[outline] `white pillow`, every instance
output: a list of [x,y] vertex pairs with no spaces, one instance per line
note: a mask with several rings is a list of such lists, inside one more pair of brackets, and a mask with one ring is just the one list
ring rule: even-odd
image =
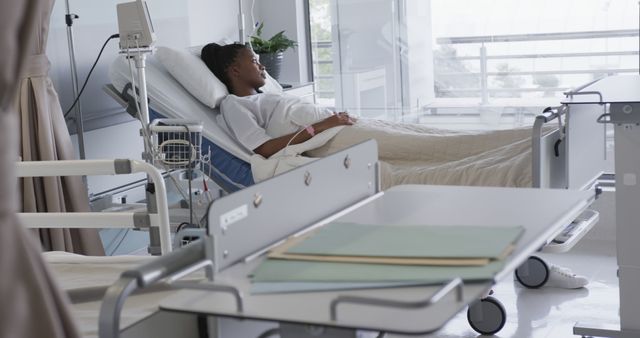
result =
[[218,106],[220,102],[228,93],[226,86],[216,77],[211,72],[204,62],[198,57],[186,51],[173,49],[166,47],[158,47],[155,54],[157,58],[173,77],[189,92],[201,102],[207,106],[214,108]]
[[261,91],[266,92],[277,93],[281,93],[284,91],[283,88],[278,81],[271,77],[265,70],[266,77],[264,86],[260,88]]
[[[212,108],[216,108],[224,97],[229,94],[226,87],[209,69],[200,57],[201,46],[196,47],[192,47],[187,50],[177,50],[167,47],[157,47],[156,56],[160,62],[168,71],[182,86],[202,103]],[[280,84],[267,73],[266,84],[260,89],[264,92],[271,92],[282,93],[283,89]]]

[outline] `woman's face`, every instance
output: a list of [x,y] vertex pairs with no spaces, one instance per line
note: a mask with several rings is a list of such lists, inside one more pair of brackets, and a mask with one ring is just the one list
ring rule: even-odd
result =
[[266,74],[265,71],[265,67],[259,63],[255,54],[248,47],[240,51],[233,66],[235,75],[239,81],[256,89],[265,85]]

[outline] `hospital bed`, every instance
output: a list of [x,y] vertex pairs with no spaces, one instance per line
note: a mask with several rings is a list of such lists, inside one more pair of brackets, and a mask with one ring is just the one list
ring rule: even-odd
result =
[[[596,189],[598,179],[604,172],[606,156],[605,143],[605,130],[602,125],[595,122],[599,112],[586,107],[561,105],[557,107],[549,107],[536,117],[532,131],[532,187],[541,188],[574,189]],[[203,137],[203,151],[211,150],[211,162],[205,165],[204,172],[212,172],[211,177],[220,187],[228,192],[233,192],[250,186],[254,183],[249,162],[251,154],[230,137],[218,124],[219,111],[204,105],[186,90],[163,66],[158,60],[151,56],[147,63],[147,85],[151,115],[155,117],[168,117],[202,121],[204,126]],[[556,253],[567,251],[598,222],[598,212],[589,210],[572,222],[568,223],[564,231],[559,232],[559,238],[545,246],[543,251]],[[131,78],[127,62],[122,58],[117,58],[112,63],[109,74],[112,82],[105,90],[126,107]],[[518,280],[525,286],[535,288],[544,285],[548,277],[548,266],[541,260],[534,257],[516,273]]]
[[[378,181],[377,148],[374,141],[368,141],[214,201],[209,208],[207,235],[201,240],[138,268],[126,271],[108,291],[101,308],[99,325],[100,337],[165,337],[176,331],[187,337],[236,337],[243,336],[240,327],[251,320],[279,323],[280,337],[356,337],[358,330],[416,335],[435,332],[457,313],[466,308],[470,325],[480,332],[491,333],[502,327],[506,316],[499,302],[485,296],[497,281],[511,275],[529,256],[554,238],[563,227],[584,212],[596,196],[593,190],[529,189],[419,185],[397,186],[382,192]],[[334,220],[366,224],[415,225],[523,226],[525,230],[501,269],[487,279],[467,280],[455,275],[441,281],[420,285],[342,290],[287,292],[260,294],[252,292],[249,275],[265,258],[265,251],[282,240],[322,226]],[[159,282],[165,282],[179,289],[160,301],[158,311],[120,331],[120,309],[131,292],[153,286]],[[206,270],[209,281],[201,283],[179,282],[180,277],[202,269]],[[218,326],[217,318],[241,319],[234,325]]]

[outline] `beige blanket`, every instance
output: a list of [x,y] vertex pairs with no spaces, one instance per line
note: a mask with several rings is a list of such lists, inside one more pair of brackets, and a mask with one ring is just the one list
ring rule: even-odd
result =
[[305,153],[313,157],[323,157],[369,139],[375,139],[378,143],[381,166],[382,189],[401,184],[467,185],[482,186],[531,187],[531,127],[505,130],[463,132],[432,128],[424,125],[395,123],[387,121],[361,119],[354,125],[343,129],[323,146]]

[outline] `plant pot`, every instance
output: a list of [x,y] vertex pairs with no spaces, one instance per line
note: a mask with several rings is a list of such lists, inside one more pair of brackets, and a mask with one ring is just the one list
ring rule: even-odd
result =
[[280,75],[281,68],[283,57],[283,51],[278,53],[259,54],[259,62],[265,67],[267,72],[275,79],[278,80]]

